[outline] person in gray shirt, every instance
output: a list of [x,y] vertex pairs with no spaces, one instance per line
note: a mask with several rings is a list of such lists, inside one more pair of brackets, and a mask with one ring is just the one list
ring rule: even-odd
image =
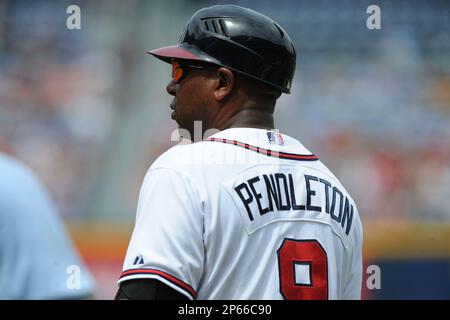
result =
[[93,279],[74,248],[54,205],[51,200],[45,188],[28,167],[11,157],[0,153],[0,299],[34,300],[47,299],[79,299],[92,298],[94,285]]

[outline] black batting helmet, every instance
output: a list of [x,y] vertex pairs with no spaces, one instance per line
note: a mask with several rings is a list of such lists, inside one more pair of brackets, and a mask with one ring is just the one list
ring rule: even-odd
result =
[[285,93],[289,93],[294,75],[296,62],[296,52],[292,41],[286,31],[271,19],[250,9],[232,5],[218,5],[201,9],[194,14],[187,23],[178,44],[153,50],[147,52],[166,62],[171,63],[172,59],[182,59],[202,61],[225,67],[273,86]]

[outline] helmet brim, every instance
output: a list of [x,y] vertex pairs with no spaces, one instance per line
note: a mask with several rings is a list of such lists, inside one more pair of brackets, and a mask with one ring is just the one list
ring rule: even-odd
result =
[[183,46],[178,44],[176,45],[168,46],[152,50],[146,52],[161,60],[168,63],[172,63],[172,59],[176,59],[199,60],[204,60],[197,55]]

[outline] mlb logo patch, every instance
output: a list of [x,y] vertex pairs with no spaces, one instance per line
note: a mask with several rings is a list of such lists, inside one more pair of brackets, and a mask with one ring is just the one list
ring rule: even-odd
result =
[[277,132],[269,131],[267,133],[268,140],[269,138],[269,143],[273,144],[277,144],[281,146],[285,145],[284,144],[284,140],[281,134]]

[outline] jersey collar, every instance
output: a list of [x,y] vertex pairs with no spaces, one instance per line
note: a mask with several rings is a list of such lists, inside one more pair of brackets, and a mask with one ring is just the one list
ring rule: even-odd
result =
[[219,132],[211,136],[205,140],[213,141],[217,141],[225,139],[228,141],[234,141],[256,147],[279,152],[306,155],[313,155],[309,150],[305,148],[301,142],[287,135],[283,134],[276,130],[263,129],[257,128],[230,128]]

